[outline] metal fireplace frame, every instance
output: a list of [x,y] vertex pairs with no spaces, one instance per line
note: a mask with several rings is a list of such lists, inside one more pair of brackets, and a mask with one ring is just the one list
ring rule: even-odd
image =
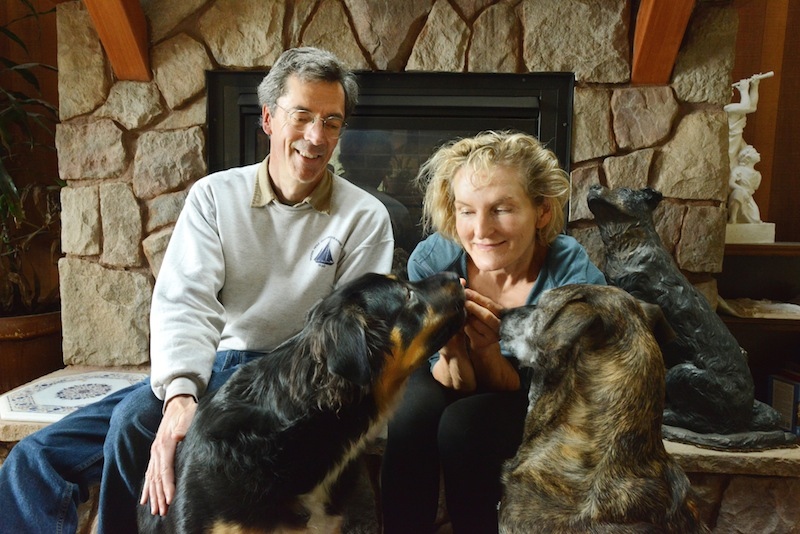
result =
[[[349,128],[358,129],[385,128],[388,123],[396,128],[424,130],[428,129],[476,132],[489,129],[515,129],[533,134],[556,154],[563,168],[569,172],[574,75],[569,72],[530,73],[522,74],[494,73],[387,72],[362,71],[356,73],[360,89],[359,102],[353,114],[348,120]],[[206,81],[208,100],[208,167],[210,172],[258,161],[268,146],[268,140],[257,141],[260,128],[260,110],[256,90],[266,71],[208,71]]]

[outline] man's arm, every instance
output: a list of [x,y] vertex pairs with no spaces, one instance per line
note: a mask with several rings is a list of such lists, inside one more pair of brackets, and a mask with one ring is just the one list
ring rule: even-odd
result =
[[204,391],[209,379],[224,320],[224,310],[217,297],[224,279],[221,245],[204,189],[195,186],[188,196],[170,241],[154,290],[151,311],[151,382],[154,394],[164,400],[163,417],[151,447],[151,456],[146,473],[140,504],[150,503],[152,514],[165,515],[175,494],[174,458],[178,443],[185,438],[196,411],[197,399]]
[[194,398],[188,395],[181,395],[172,398],[166,404],[163,417],[151,448],[151,457],[145,477],[140,503],[142,506],[149,502],[152,515],[165,515],[175,495],[174,459],[178,443],[183,440],[195,415],[197,404]]

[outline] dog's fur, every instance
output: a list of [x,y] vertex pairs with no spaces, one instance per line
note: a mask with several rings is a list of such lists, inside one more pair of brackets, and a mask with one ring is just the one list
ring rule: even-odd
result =
[[658,305],[676,336],[674,342],[662,348],[667,368],[665,424],[699,433],[730,434],[755,430],[766,431],[779,429],[779,414],[769,406],[754,400],[754,384],[747,362],[747,355],[704,297],[682,274],[661,242],[653,221],[652,212],[662,199],[661,193],[649,188],[634,190],[623,188],[611,190],[595,184],[588,193],[588,205],[595,218],[606,250],[605,273],[608,282],[624,289],[637,298]]
[[177,493],[165,517],[152,516],[145,505],[139,509],[140,529],[145,532],[279,532],[294,531],[337,532],[342,522],[342,502],[351,481],[345,472],[373,436],[381,430],[398,399],[408,376],[462,326],[465,315],[463,290],[455,274],[440,274],[413,284],[394,277],[370,274],[342,286],[312,309],[301,332],[269,354],[240,367],[217,393],[202,398],[189,433],[178,449],[176,461]]
[[504,493],[499,509],[500,532],[504,534],[631,532],[656,532],[688,534],[708,531],[698,517],[695,501],[687,476],[665,450],[661,437],[664,384],[664,368],[660,351],[641,306],[629,293],[612,286],[570,285],[544,292],[537,305],[511,309],[501,319],[501,342],[526,367],[532,367],[529,406],[522,443],[515,457],[503,466]]

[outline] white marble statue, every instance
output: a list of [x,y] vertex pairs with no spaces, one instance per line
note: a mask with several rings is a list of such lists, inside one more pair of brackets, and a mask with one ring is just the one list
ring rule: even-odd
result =
[[761,160],[760,155],[751,145],[747,145],[739,151],[736,164],[731,170],[729,181],[729,192],[727,204],[728,212],[728,222],[732,224],[745,223],[761,223],[760,211],[754,199],[753,195],[761,183],[761,173],[753,167]]
[[760,80],[773,76],[775,72],[771,71],[766,73],[760,73],[734,83],[733,87],[739,91],[740,101],[727,104],[723,109],[728,113],[729,137],[729,153],[730,167],[732,168],[737,164],[739,152],[746,146],[743,136],[748,114],[756,111],[759,97],[758,90]]
[[734,83],[733,87],[739,91],[740,101],[727,104],[724,108],[728,115],[729,135],[729,154],[730,166],[728,202],[728,224],[751,223],[761,223],[760,212],[753,196],[761,182],[761,173],[754,168],[761,158],[755,148],[744,141],[743,134],[747,119],[747,115],[756,111],[759,97],[758,92],[759,83],[762,79],[771,77],[775,74],[771,71],[766,73],[760,73]]

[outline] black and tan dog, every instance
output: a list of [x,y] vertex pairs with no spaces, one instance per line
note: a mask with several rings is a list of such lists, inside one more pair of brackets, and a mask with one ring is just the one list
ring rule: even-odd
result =
[[695,533],[708,531],[699,518],[687,476],[665,450],[661,437],[664,384],[664,368],[659,347],[651,331],[651,326],[637,300],[624,291],[612,286],[570,285],[545,292],[537,305],[513,309],[502,316],[501,343],[526,367],[531,367],[532,382],[529,394],[530,401],[523,440],[516,456],[505,464],[503,475],[504,490],[499,516],[501,534],[632,532]]
[[[624,289],[640,300],[658,305],[675,334],[673,342],[661,347],[667,368],[665,424],[703,434],[731,434],[752,431],[775,431],[779,429],[779,416],[773,408],[754,399],[754,384],[747,362],[747,355],[704,297],[679,270],[656,231],[652,213],[663,198],[660,192],[648,188],[633,190],[625,188],[611,189],[596,185],[591,188],[587,198],[589,208],[594,215],[606,250],[605,273],[608,282]],[[685,440],[703,444],[703,435],[687,434]],[[783,432],[778,432],[777,442],[783,441]]]
[[176,460],[177,493],[165,517],[151,516],[148,507],[139,507],[140,530],[144,532],[337,532],[341,523],[342,502],[351,480],[345,473],[370,440],[383,427],[411,372],[444,344],[464,323],[464,292],[455,274],[442,274],[414,283],[371,273],[342,286],[312,309],[301,332],[271,353],[240,367],[217,393],[203,398],[188,434],[179,447]]

